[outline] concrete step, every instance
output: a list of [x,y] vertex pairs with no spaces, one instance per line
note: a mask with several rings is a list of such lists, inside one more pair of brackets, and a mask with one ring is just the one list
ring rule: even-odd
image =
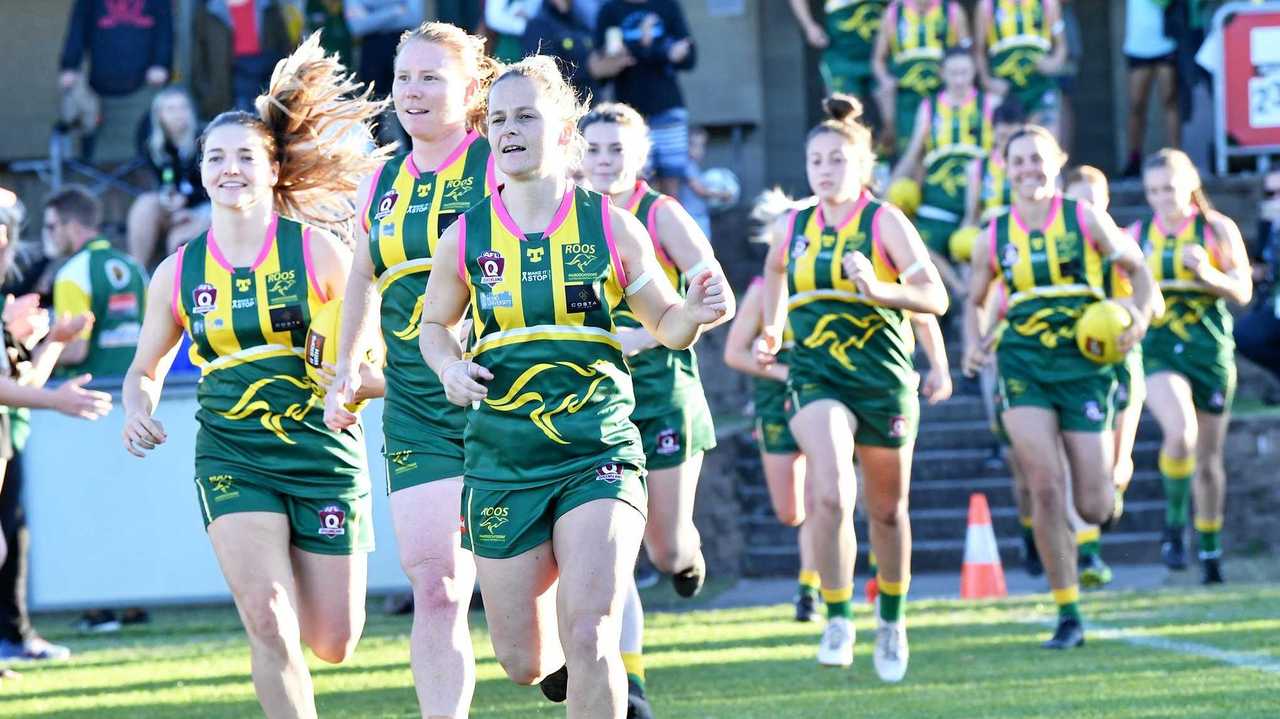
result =
[[[1158,532],[1124,532],[1106,534],[1103,539],[1103,558],[1121,572],[1123,565],[1158,563],[1160,536]],[[923,540],[913,542],[912,572],[946,571],[959,573],[963,558],[963,540]],[[798,552],[794,546],[777,547],[748,547],[744,557],[743,575],[753,577],[794,575],[799,569]],[[1022,540],[1018,537],[1004,537],[997,542],[1005,573],[1021,571]],[[866,555],[869,545],[865,541],[859,543],[857,569],[859,593],[867,575]]]

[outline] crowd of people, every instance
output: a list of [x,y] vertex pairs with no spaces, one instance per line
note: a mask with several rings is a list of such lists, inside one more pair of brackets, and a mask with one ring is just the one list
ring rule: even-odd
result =
[[[1164,434],[1159,463],[1167,504],[1162,554],[1171,569],[1187,567],[1186,523],[1192,515],[1203,582],[1222,583],[1223,444],[1236,383],[1231,305],[1249,305],[1254,291],[1249,255],[1236,224],[1210,205],[1193,162],[1171,147],[1141,162],[1148,218],[1123,231],[1107,212],[1108,180],[1096,167],[1067,168],[1058,75],[1070,58],[1062,5],[1055,0],[984,0],[971,21],[958,3],[924,0],[828,2],[825,27],[797,0],[791,4],[811,45],[823,46],[824,118],[793,146],[809,180],[803,199],[767,192],[752,209],[768,257],[741,299],[730,288],[693,196],[713,194],[689,167],[706,137],[690,127],[676,72],[694,66],[698,49],[674,0],[609,0],[584,17],[577,2],[488,2],[483,18],[500,34],[496,44],[397,0],[308,3],[307,23],[323,29],[290,50],[286,2],[215,0],[200,7],[217,24],[203,45],[227,69],[216,90],[151,92],[142,147],[158,181],[129,211],[127,254],[101,236],[101,204],[75,186],[47,197],[41,230],[48,256],[68,258],[46,272],[54,313],[42,312],[38,292],[16,292],[5,301],[0,462],[22,446],[23,408],[47,408],[90,420],[108,413],[111,396],[83,387],[93,375],[123,375],[124,448],[141,458],[169,438],[154,413],[180,350],[200,375],[193,475],[203,522],[247,633],[256,696],[267,716],[316,716],[304,645],[322,662],[344,662],[363,633],[373,490],[359,412],[368,399],[383,398],[382,453],[400,562],[413,590],[409,661],[423,717],[467,715],[476,675],[467,611],[478,582],[495,655],[508,676],[583,716],[650,717],[643,657],[644,613],[633,572],[641,547],[682,597],[698,595],[708,574],[692,512],[703,457],[717,442],[693,346],[703,333],[730,322],[723,361],[751,377],[764,476],[779,521],[799,528],[798,621],[827,617],[815,656],[824,667],[853,664],[854,503],[863,494],[875,575],[874,670],[884,682],[901,682],[910,665],[906,610],[911,574],[910,478],[921,407],[951,398],[953,362],[979,382],[1012,469],[1030,564],[1045,572],[1059,615],[1049,650],[1084,644],[1078,588],[1109,582],[1100,537],[1123,513],[1138,415],[1148,407]],[[0,659],[64,657],[5,604]],[[1098,306],[1115,311],[1117,362],[1077,347],[1078,324]],[[1274,370],[1275,299],[1270,297],[1241,345]],[[24,211],[16,197],[0,195],[0,271],[12,267]],[[327,311],[341,314],[335,362],[317,367],[308,330]],[[132,93],[166,82],[169,60],[154,54],[133,68]],[[110,26],[153,32],[167,3],[141,3]],[[962,358],[947,358],[941,317],[961,315]],[[0,554],[23,543],[21,518],[6,508]],[[201,127],[209,91],[219,111]],[[917,342],[929,368],[916,370]]]

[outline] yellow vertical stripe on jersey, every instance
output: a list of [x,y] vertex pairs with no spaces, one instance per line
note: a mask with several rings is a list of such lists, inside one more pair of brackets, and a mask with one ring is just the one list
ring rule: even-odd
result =
[[498,306],[493,309],[494,320],[498,327],[505,331],[527,326],[524,315],[522,291],[522,267],[523,253],[522,238],[513,235],[499,217],[495,209],[496,203],[490,203],[490,225],[492,232],[490,247],[504,258],[504,269],[503,280],[492,287],[492,293],[509,292],[512,300],[510,306]]
[[398,199],[390,215],[378,223],[378,231],[382,232],[382,227],[388,224],[395,229],[392,235],[381,234],[378,238],[378,249],[384,266],[389,268],[406,261],[407,257],[404,241],[407,212],[412,204],[412,195],[414,191],[415,179],[408,169],[409,159],[405,160],[395,179],[392,188],[397,193]]
[[853,282],[845,277],[842,268],[842,260],[845,254],[851,235],[856,235],[861,223],[861,207],[854,218],[838,231],[835,239],[830,266],[830,286],[835,289],[853,292],[857,291],[856,287]]
[[1019,292],[1032,289],[1036,286],[1029,236],[1020,223],[1011,213],[1007,220],[1009,241],[1017,250],[1017,260],[1013,267],[1014,292]]
[[[554,260],[563,256],[563,245],[582,242],[578,220],[578,212],[576,206],[570,209],[564,220],[548,240],[548,250],[551,256],[551,285],[556,326],[584,326],[588,312],[572,313],[568,311],[564,289],[564,263]],[[610,270],[612,273],[612,261],[610,260]]]
[[212,249],[213,243],[211,239],[206,245],[205,272],[205,282],[213,286],[216,293],[214,308],[209,312],[198,318],[204,320],[206,336],[211,350],[215,353],[215,357],[205,358],[211,361],[217,357],[236,353],[242,350],[234,329],[232,308],[233,288],[233,275],[215,259]]
[[996,0],[993,12],[993,22],[989,34],[989,42],[993,45],[1001,38],[1013,37],[1020,34],[1018,24],[1021,14],[1016,2],[1010,3],[1005,0]]
[[1049,271],[1051,284],[1056,285],[1064,284],[1064,279],[1061,274],[1061,265],[1058,256],[1058,245],[1055,239],[1063,236],[1065,232],[1064,210],[1060,205],[1054,212],[1053,220],[1043,230],[1043,235],[1045,246],[1046,263]]
[[280,271],[279,241],[272,239],[271,248],[264,260],[254,271],[254,276],[257,314],[262,336],[267,344],[277,344],[288,347],[293,345],[291,332],[273,332],[267,298],[267,283],[264,279],[269,275]]
[[[793,280],[795,287],[795,292],[804,292],[813,290],[817,288],[816,268],[817,254],[816,248],[820,246],[823,228],[819,222],[820,212],[814,211],[810,216],[805,226],[802,230],[802,235],[806,240],[806,246],[804,252],[794,260]],[[793,238],[787,238],[792,250],[794,250]]]

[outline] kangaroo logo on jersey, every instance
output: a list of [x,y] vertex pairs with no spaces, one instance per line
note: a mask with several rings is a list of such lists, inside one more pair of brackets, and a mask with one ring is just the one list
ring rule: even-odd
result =
[[565,267],[565,281],[570,283],[589,282],[595,280],[599,272],[593,268],[598,259],[596,245],[587,243],[570,243],[563,246],[562,253],[563,263]]
[[212,284],[207,283],[203,283],[196,286],[193,290],[192,296],[193,304],[193,313],[203,315],[216,310],[217,290]]
[[[484,399],[485,403],[494,410],[500,412],[515,412],[530,404],[529,418],[550,441],[564,445],[571,444],[554,425],[554,419],[561,414],[574,415],[589,403],[598,388],[605,380],[610,379],[617,383],[624,383],[625,377],[621,370],[605,360],[598,360],[586,368],[568,361],[546,362],[534,364],[517,377],[503,396],[496,399]],[[569,384],[573,389],[562,396],[545,397],[535,386],[551,384],[546,375],[562,375],[558,384]],[[580,387],[586,380],[590,382],[583,391]],[[571,378],[562,377],[567,373],[573,373]]]
[[[289,445],[297,444],[284,430],[283,422],[286,418],[301,422],[317,402],[323,402],[313,394],[310,379],[281,374],[257,380],[252,383],[230,409],[219,414],[227,420],[236,421],[246,419],[261,411],[259,422],[266,429],[271,432],[282,442]],[[259,392],[269,385],[279,382],[306,392],[307,399],[305,403],[293,403],[282,412],[273,412],[269,402],[257,396]]]
[[[828,351],[833,359],[850,371],[856,371],[856,366],[849,357],[849,348],[863,349],[874,334],[885,326],[885,319],[878,314],[869,314],[860,318],[844,313],[824,315],[816,324],[812,332],[803,342],[804,347],[815,349],[830,344]],[[852,326],[836,330],[832,326],[842,321]]]
[[265,278],[268,305],[279,305],[298,301],[297,295],[291,293],[297,282],[296,275],[296,270],[268,273]]
[[318,510],[318,514],[320,522],[318,533],[323,536],[332,537],[340,536],[345,534],[345,530],[346,512],[336,505],[329,505],[322,509]]
[[470,197],[475,185],[474,176],[445,181],[442,191],[442,200],[441,207],[442,211],[449,211],[469,209],[472,204]]
[[374,220],[379,222],[389,216],[393,210],[399,197],[398,191],[391,189],[386,192],[379,200],[376,212],[374,216]]
[[497,531],[509,521],[509,507],[491,506],[481,509],[481,521],[479,525],[488,535],[499,538],[505,535],[497,535]]
[[481,273],[481,282],[487,285],[493,285],[502,281],[505,267],[505,259],[503,255],[493,250],[487,250],[478,256],[477,263]]

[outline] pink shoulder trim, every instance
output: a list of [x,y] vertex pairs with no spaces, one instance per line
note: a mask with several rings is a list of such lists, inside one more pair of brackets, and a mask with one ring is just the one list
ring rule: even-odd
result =
[[181,314],[180,305],[180,290],[184,257],[187,246],[184,244],[178,248],[176,255],[175,272],[171,297],[171,313],[177,325],[185,329],[185,324]]
[[322,285],[316,275],[316,270],[312,255],[311,246],[312,228],[309,226],[304,226],[302,234],[303,255],[304,263],[309,283],[322,302],[328,302],[329,298]]
[[456,223],[458,230],[457,270],[460,278],[464,283],[468,282],[465,264],[466,250],[466,217],[464,213],[458,219]]
[[604,235],[614,269],[621,286],[625,291],[628,284],[625,269],[617,249],[612,227],[610,213],[610,202],[607,195],[602,195],[602,222]]
[[369,220],[369,211],[372,205],[381,175],[385,167],[385,164],[378,168],[373,176],[368,194],[364,201],[362,210],[360,216],[361,225],[367,234],[371,229],[371,224]]

